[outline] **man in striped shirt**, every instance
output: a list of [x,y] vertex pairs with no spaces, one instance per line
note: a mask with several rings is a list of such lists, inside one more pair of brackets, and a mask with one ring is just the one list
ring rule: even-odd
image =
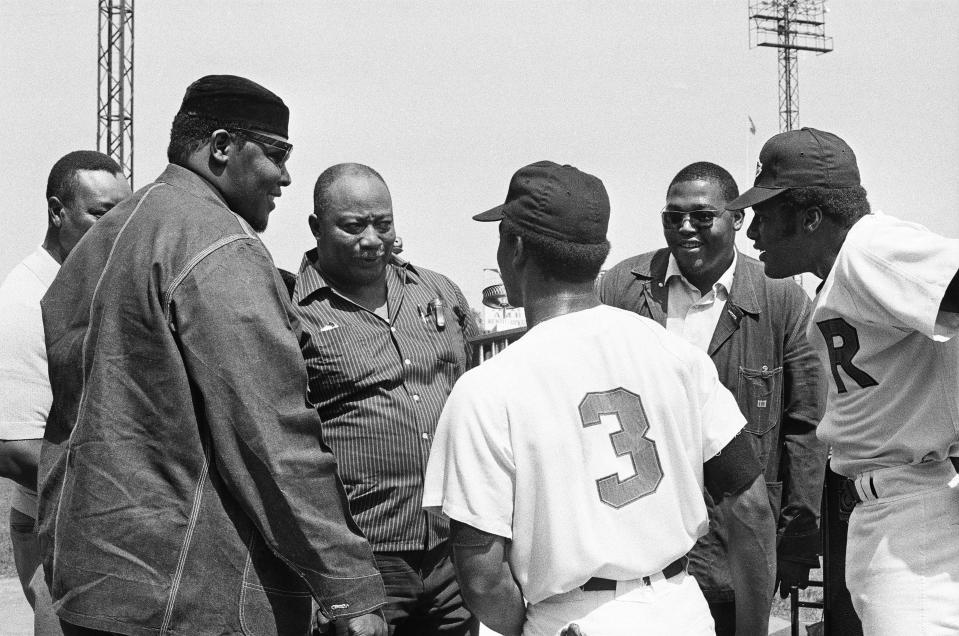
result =
[[445,276],[407,263],[393,254],[395,234],[390,193],[382,177],[374,169],[358,164],[339,164],[325,170],[319,177],[314,191],[314,213],[308,220],[318,248],[305,253],[292,301],[302,319],[310,398],[321,414],[323,439],[335,452],[354,518],[373,546],[376,562],[387,588],[388,604],[384,609],[391,635],[467,634],[475,631],[478,623],[463,603],[449,556],[447,522],[422,511],[423,477],[437,420],[454,382],[466,370],[470,356],[468,339],[476,330],[462,291]]

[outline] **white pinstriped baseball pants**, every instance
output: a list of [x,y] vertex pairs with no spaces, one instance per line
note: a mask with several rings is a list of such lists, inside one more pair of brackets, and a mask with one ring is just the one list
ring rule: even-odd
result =
[[948,460],[944,462],[889,468],[866,473],[856,478],[856,488],[863,502],[856,505],[850,518],[846,559],[846,582],[856,611],[863,623],[863,632],[868,636],[956,636],[959,632],[959,477]]
[[641,580],[620,582],[617,590],[585,592],[578,589],[548,598],[527,608],[527,618],[522,636],[557,636],[562,628],[575,621],[587,636],[715,636],[714,623],[707,604],[694,578],[683,572],[667,580],[660,575],[652,577],[650,585],[645,585]]

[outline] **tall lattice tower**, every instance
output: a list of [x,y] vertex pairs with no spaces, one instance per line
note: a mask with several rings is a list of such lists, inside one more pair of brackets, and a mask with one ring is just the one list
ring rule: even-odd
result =
[[99,0],[98,102],[97,149],[115,159],[133,187],[133,116],[134,0]]
[[799,127],[798,92],[798,64],[797,55],[800,50],[812,51],[822,54],[833,50],[831,37],[825,36],[825,0],[750,0],[749,9],[750,33],[750,46],[777,47],[779,60],[779,91],[780,133]]

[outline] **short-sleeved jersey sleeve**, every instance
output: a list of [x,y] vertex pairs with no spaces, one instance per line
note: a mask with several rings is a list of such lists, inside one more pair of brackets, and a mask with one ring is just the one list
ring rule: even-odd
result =
[[705,353],[697,350],[697,361],[702,379],[702,394],[704,398],[702,403],[703,457],[706,461],[719,453],[745,427],[746,421],[734,398],[727,388],[720,382],[714,365]]
[[448,398],[438,423],[425,476],[424,507],[431,512],[444,515],[489,533],[507,538],[512,538],[512,524],[515,468],[510,442],[508,418],[503,406],[485,398],[496,390],[493,386],[482,390],[472,386],[480,380],[477,369],[461,377]]
[[901,221],[880,215],[871,215],[860,220],[849,234],[835,266],[844,279],[849,290],[855,290],[855,298],[851,298],[846,310],[863,322],[899,327],[916,331],[936,340],[946,340],[959,334],[959,319],[953,314],[943,315],[939,308],[947,287],[959,268],[959,240],[940,236],[919,225]]
[[[47,286],[22,263],[13,270],[0,288],[0,331],[3,335],[0,345],[0,440],[39,439],[43,437],[46,419],[52,402],[52,393],[49,380],[40,301]],[[33,255],[27,260],[38,261],[39,257]],[[51,280],[57,271],[54,264]]]
[[745,438],[741,433],[746,422],[733,396],[719,380],[713,362],[706,357],[707,366],[701,370],[705,397],[702,410],[703,432],[704,486],[717,502],[726,495],[739,493],[756,479],[762,471],[762,467]]

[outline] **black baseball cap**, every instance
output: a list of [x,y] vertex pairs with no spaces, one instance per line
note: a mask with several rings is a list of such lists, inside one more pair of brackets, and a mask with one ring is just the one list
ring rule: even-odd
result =
[[790,188],[817,186],[828,188],[846,188],[860,185],[860,175],[855,155],[847,143],[835,134],[811,128],[803,128],[776,134],[765,143],[760,154],[754,186],[726,205],[727,210],[738,210],[753,206],[769,199]]
[[179,112],[204,116],[288,138],[289,109],[277,95],[249,79],[232,75],[208,75],[197,80],[187,88]]
[[550,161],[539,161],[519,169],[512,177],[504,203],[472,217],[476,221],[497,221],[508,218],[521,229],[560,240],[583,244],[601,244],[605,242],[610,210],[608,194],[601,180],[570,165],[560,165]]

